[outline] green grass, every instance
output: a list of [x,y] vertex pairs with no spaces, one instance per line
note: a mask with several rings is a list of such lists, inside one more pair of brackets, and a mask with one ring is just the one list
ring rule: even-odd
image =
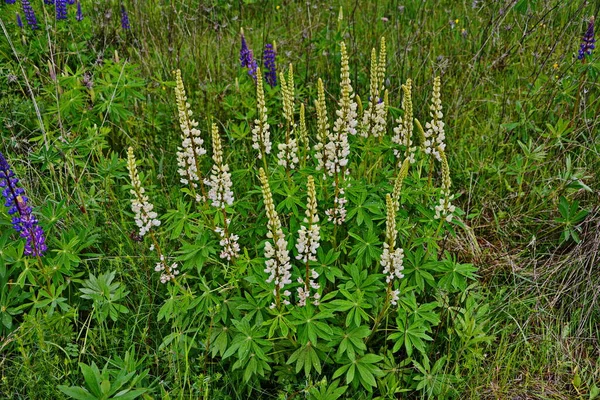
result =
[[[258,58],[265,43],[276,41],[280,70],[294,64],[297,108],[304,102],[311,141],[316,135],[315,101],[318,77],[324,80],[330,124],[339,94],[340,40],[348,46],[352,84],[366,107],[369,90],[370,52],[384,35],[387,46],[386,82],[394,119],[400,114],[401,84],[412,78],[415,117],[424,124],[428,119],[433,77],[441,75],[447,150],[453,192],[465,226],[447,225],[439,238],[427,212],[437,193],[428,185],[426,171],[439,183],[439,170],[411,169],[397,221],[402,245],[409,254],[419,246],[444,248],[460,266],[470,262],[478,269],[467,290],[417,290],[418,304],[440,302],[436,311],[442,322],[427,331],[433,337],[425,352],[433,365],[445,355],[449,360],[432,377],[442,382],[438,398],[507,399],[594,399],[600,380],[598,189],[600,160],[598,64],[596,52],[582,64],[576,54],[589,17],[600,11],[595,3],[523,0],[512,2],[430,1],[248,2],[154,1],[126,3],[133,29],[120,29],[120,2],[82,2],[85,20],[78,24],[69,5],[69,22],[55,22],[53,6],[33,5],[44,29],[36,32],[17,28],[14,16],[20,5],[0,5],[5,40],[0,43],[0,148],[21,180],[49,237],[50,255],[41,269],[20,253],[5,208],[0,209],[0,266],[3,304],[12,307],[12,325],[0,330],[0,398],[62,398],[57,385],[86,386],[78,363],[108,365],[103,378],[114,382],[120,370],[135,372],[132,386],[148,388],[147,398],[306,398],[305,390],[328,389],[341,361],[333,359],[338,347],[318,349],[324,372],[305,375],[286,363],[297,344],[295,335],[263,333],[273,345],[267,378],[254,377],[248,382],[214,346],[222,327],[235,330],[236,307],[271,318],[265,308],[262,246],[267,227],[250,137],[256,109],[254,84],[239,64],[240,28]],[[180,68],[192,109],[208,148],[211,122],[218,124],[232,171],[236,201],[231,214],[246,254],[235,264],[219,263],[218,244],[209,229],[220,218],[207,209],[196,209],[180,189],[175,154],[181,143],[172,71]],[[352,138],[353,155],[355,187],[349,190],[350,205],[372,222],[372,228],[353,220],[348,230],[367,240],[366,244],[323,223],[323,234],[342,255],[332,263],[340,272],[332,291],[352,275],[343,266],[356,261],[375,274],[380,264],[364,248],[385,238],[385,197],[396,174],[388,141],[364,143]],[[125,159],[127,146],[134,146],[144,184],[163,220],[160,242],[180,261],[189,279],[185,290],[160,284],[153,269],[157,258],[135,236]],[[409,359],[424,364],[420,354],[412,356],[404,349],[389,358],[394,342],[376,335],[367,351],[385,358],[375,363],[384,373],[373,392],[350,384],[345,371],[336,382],[349,388],[341,398],[391,397],[392,387],[408,390],[396,395],[411,398],[435,397],[410,385],[423,375]],[[306,174],[320,175],[309,165],[290,179],[271,162],[271,185],[286,232],[295,234],[304,215]],[[96,276],[113,271],[129,293],[121,300],[128,312],[101,320],[92,301],[80,298],[90,272]],[[282,137],[280,87],[265,90],[275,149]],[[476,316],[470,321],[492,340],[475,343],[463,338],[458,316],[469,308]],[[319,202],[330,201],[332,188],[318,179]],[[326,318],[330,328],[343,328],[346,315]],[[67,309],[44,302],[50,296],[66,298]],[[397,328],[392,315],[379,328],[386,333]],[[448,260],[446,255],[428,251],[433,263]],[[175,299],[174,310],[164,311],[169,299]],[[64,286],[62,294],[43,293]],[[373,175],[359,175],[375,165]],[[375,298],[366,300],[378,311]],[[82,83],[91,76],[91,89]],[[204,174],[212,163],[204,161]],[[437,282],[445,275],[437,269]]]

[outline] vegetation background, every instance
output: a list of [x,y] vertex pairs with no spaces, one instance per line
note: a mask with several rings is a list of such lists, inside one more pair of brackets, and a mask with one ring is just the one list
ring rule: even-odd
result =
[[[12,229],[7,207],[0,209],[0,397],[9,399],[112,398],[319,398],[593,399],[600,396],[600,209],[599,204],[600,128],[597,51],[581,60],[576,57],[591,17],[599,15],[600,3],[592,1],[507,0],[439,1],[244,1],[154,0],[131,2],[81,0],[83,20],[77,21],[77,3],[68,5],[68,19],[56,20],[54,2],[31,1],[40,29],[33,30],[26,24],[23,1],[0,3],[3,38],[0,42],[0,150],[14,169],[47,235],[48,253],[42,260],[23,256],[23,243]],[[241,28],[258,61],[265,44],[276,42],[278,69],[294,64],[297,104],[305,103],[311,145],[317,132],[314,105],[319,77],[324,81],[331,123],[339,91],[340,41],[347,43],[352,84],[366,108],[369,89],[370,52],[385,36],[387,48],[386,86],[390,101],[388,132],[401,111],[402,83],[411,78],[415,118],[427,122],[434,76],[441,76],[448,159],[458,223],[445,225],[441,236],[431,210],[438,194],[427,180],[440,181],[438,169],[410,173],[398,218],[399,242],[408,254],[401,312],[391,311],[389,331],[405,335],[391,338],[373,322],[386,286],[365,277],[382,278],[378,261],[385,230],[385,193],[390,193],[396,172],[389,142],[352,142],[355,166],[348,232],[322,228],[330,241],[319,254],[320,273],[331,294],[329,307],[307,308],[326,324],[315,334],[323,347],[305,350],[301,310],[270,314],[262,270],[266,220],[250,137],[256,112],[255,84],[239,61]],[[234,263],[220,263],[218,241],[207,227],[219,218],[214,211],[195,210],[178,181],[175,153],[181,142],[173,72],[180,68],[191,108],[208,145],[211,122],[218,123],[236,194],[233,225],[241,237],[242,256]],[[139,238],[130,209],[130,185],[125,162],[129,145],[135,150],[144,185],[164,222],[159,241],[182,266],[184,285],[161,284],[153,268],[157,258]],[[289,182],[273,160],[271,184],[288,235],[293,236],[304,216],[306,174],[320,175],[305,164]],[[257,349],[268,349],[265,360],[252,364],[233,343],[247,332]],[[273,128],[282,129],[280,86],[265,89]],[[419,281],[417,254],[430,258],[431,285]],[[348,300],[352,296],[366,292],[364,305],[338,314]],[[394,321],[414,321],[413,343]],[[341,350],[343,338],[351,335],[354,350]],[[439,249],[439,256],[418,253],[418,249]],[[128,13],[129,29],[122,26],[122,9]],[[291,355],[303,348],[308,361]],[[369,172],[372,165],[382,170],[379,176]],[[353,361],[361,365],[350,375]]]

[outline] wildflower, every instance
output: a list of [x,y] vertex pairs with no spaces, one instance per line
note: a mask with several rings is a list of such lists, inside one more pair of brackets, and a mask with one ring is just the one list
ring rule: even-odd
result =
[[404,147],[405,149],[403,153],[398,149],[394,149],[394,153],[400,163],[404,161],[400,158],[407,159],[413,164],[415,161],[416,146],[412,146],[413,144],[412,137],[414,128],[413,121],[412,88],[412,83],[411,79],[407,79],[406,83],[402,87],[403,92],[402,107],[404,114],[404,119],[402,116],[398,117],[396,121],[398,125],[394,129],[395,134],[392,138],[393,142]]
[[410,163],[410,158],[405,158],[398,173],[398,175],[395,181],[392,197],[392,199],[394,202],[395,211],[397,212],[399,210],[400,202],[400,195],[402,188],[404,180],[407,176]]
[[132,147],[129,147],[127,165],[131,182],[132,188],[130,192],[134,197],[131,201],[132,210],[135,215],[134,219],[136,224],[139,228],[139,236],[143,237],[154,226],[159,226],[161,222],[157,217],[157,213],[153,211],[154,206],[150,203],[147,195],[145,195],[145,189],[142,187],[138,172],[135,158]]
[[455,206],[450,203],[451,198],[450,193],[451,181],[449,167],[446,155],[444,151],[440,151],[441,160],[442,164],[442,185],[441,192],[442,194],[438,205],[435,206],[435,214],[434,218],[437,219],[444,217],[447,222],[451,222],[455,208]]
[[334,207],[326,211],[329,221],[333,221],[334,224],[340,225],[345,221],[346,215],[346,210],[345,205],[347,201],[345,197],[345,176],[349,174],[347,167],[350,151],[348,139],[348,134],[356,134],[357,116],[356,110],[357,105],[353,100],[354,95],[350,80],[348,60],[345,44],[341,42],[341,95],[338,104],[338,109],[336,113],[338,117],[334,123],[333,130],[328,137],[328,141],[325,147],[325,153],[326,159],[325,168],[330,176],[335,177],[334,186],[335,190],[334,197]]
[[29,0],[22,0],[22,6],[26,21],[31,28],[31,29],[35,30],[39,28],[36,16],[35,15],[33,8],[32,8]]
[[286,80],[283,72],[280,73],[280,77],[283,105],[283,110],[284,118],[286,121],[286,133],[285,142],[278,145],[279,152],[278,155],[278,164],[284,166],[288,170],[293,170],[299,161],[298,156],[298,147],[297,140],[291,137],[292,134],[296,126],[294,119],[294,90],[293,67],[290,63],[288,74],[288,79]]
[[268,227],[267,238],[272,240],[265,243],[264,253],[266,260],[266,267],[264,272],[270,275],[265,282],[269,283],[274,282],[275,286],[273,293],[277,301],[271,305],[272,308],[279,307],[281,303],[286,304],[291,304],[287,298],[291,293],[286,290],[282,291],[286,285],[291,283],[291,267],[289,254],[287,248],[288,243],[282,230],[280,220],[275,208],[267,176],[263,168],[260,168],[259,173],[265,207],[268,220]]
[[81,4],[78,0],[77,5],[76,19],[77,21],[81,21],[85,18],[84,17],[82,13]]
[[161,254],[159,257],[159,262],[156,263],[155,270],[157,272],[161,272],[160,279],[161,283],[165,284],[171,280],[174,280],[177,275],[179,275],[178,264],[174,263],[169,266],[168,265],[164,255]]
[[276,54],[273,45],[268,43],[265,47],[263,54],[263,61],[265,69],[265,80],[271,87],[275,87],[277,84],[277,77],[275,60]]
[[129,16],[123,4],[121,7],[121,26],[123,30],[128,30],[131,28],[130,25]]
[[[310,296],[310,289],[318,290],[321,286],[315,282],[319,275],[315,270],[309,268],[309,261],[316,261],[316,256],[317,250],[320,245],[320,228],[318,224],[319,220],[317,209],[316,191],[313,177],[309,174],[307,184],[307,207],[305,214],[304,222],[308,226],[302,225],[298,233],[298,240],[296,244],[296,248],[298,252],[296,259],[303,261],[305,264],[305,278],[299,277],[298,282],[304,285],[297,288],[299,299],[299,305],[303,307]],[[313,295],[314,300],[312,304],[319,305],[319,293]]]
[[71,5],[75,4],[75,0],[67,0],[67,2],[70,6]]
[[56,20],[66,20],[67,18],[67,0],[56,0],[55,3],[55,10]]
[[401,280],[404,276],[402,272],[404,268],[403,263],[404,253],[402,248],[395,248],[395,244],[397,235],[396,224],[396,211],[392,197],[388,193],[386,196],[386,205],[387,209],[386,218],[386,240],[383,245],[383,254],[382,252],[380,263],[383,268],[383,272],[386,276],[386,281],[388,284],[388,294],[391,298],[390,303],[396,306],[399,292],[392,290],[394,280]]
[[304,149],[308,149],[309,143],[307,125],[306,127],[305,108],[304,103],[300,103],[300,112],[298,132],[298,137],[299,139],[302,143]]
[[466,29],[464,28],[462,28],[461,31],[461,35],[464,39],[465,38],[468,36],[468,33]]
[[370,95],[368,105],[363,115],[361,136],[366,137],[370,135],[374,137],[380,137],[385,133],[386,127],[387,108],[382,95],[385,78],[386,51],[385,42],[385,38],[382,37],[380,46],[379,59],[374,47],[371,53],[371,62]]
[[54,5],[55,1],[53,0],[44,0],[44,3],[47,5]]
[[242,43],[240,53],[240,62],[242,67],[248,68],[248,73],[255,81],[257,74],[257,68],[258,68],[256,60],[254,58],[252,50],[248,48],[243,31],[242,31],[241,35],[241,39]]
[[323,81],[319,77],[318,82],[318,97],[315,102],[315,106],[317,114],[317,143],[314,147],[315,153],[315,157],[317,160],[317,165],[316,169],[319,170],[324,169],[327,160],[325,148],[329,134],[329,126],[327,114]]
[[190,105],[187,101],[185,89],[182,79],[180,70],[175,70],[176,84],[175,92],[176,96],[180,126],[182,132],[181,136],[182,142],[181,147],[178,147],[177,158],[181,183],[188,185],[195,191],[200,183],[201,186],[202,196],[198,195],[196,197],[197,201],[203,201],[204,191],[203,180],[201,179],[200,158],[207,151],[202,147],[204,142],[200,135],[202,133],[197,129],[198,123],[191,117],[193,116]]
[[15,1],[17,0],[5,0],[5,3],[8,4],[15,4]]
[[223,164],[223,152],[217,126],[213,122],[212,127],[213,159],[214,163],[212,169],[210,177],[205,182],[210,188],[208,195],[208,198],[212,201],[212,205],[217,208],[224,208],[228,205],[233,204],[234,196],[231,189],[232,185],[231,176],[228,164]]
[[20,16],[21,15],[17,13],[16,16],[17,25],[21,28],[23,28],[23,24],[22,20]]
[[431,121],[426,123],[426,130],[424,134],[425,138],[424,144],[425,148],[425,153],[433,155],[438,161],[442,161],[440,154],[440,152],[445,150],[445,135],[442,109],[441,96],[441,81],[439,76],[434,78],[432,101],[431,100],[430,111]]
[[269,130],[270,126],[267,121],[267,109],[265,104],[265,100],[262,76],[258,72],[257,79],[257,86],[256,84],[258,118],[254,120],[255,127],[252,130],[252,147],[258,151],[258,158],[261,159],[271,152],[271,147],[270,134]]
[[579,60],[583,60],[586,55],[591,55],[594,48],[595,50],[595,38],[594,27],[595,19],[593,15],[589,21],[587,30],[582,39],[582,42],[580,46],[578,58]]
[[27,204],[28,199],[25,195],[25,190],[18,186],[19,179],[15,177],[15,175],[7,161],[2,153],[0,153],[0,187],[2,190],[2,195],[5,199],[5,206],[9,208],[8,214],[12,216],[12,223],[13,227],[26,242],[24,250],[24,255],[29,256],[42,256],[47,249],[45,242],[44,230],[38,224],[38,220],[32,213],[31,207]]

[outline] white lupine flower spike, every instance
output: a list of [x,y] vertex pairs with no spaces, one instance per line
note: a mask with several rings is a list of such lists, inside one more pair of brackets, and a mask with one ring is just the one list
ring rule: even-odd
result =
[[386,281],[388,284],[387,295],[389,300],[392,305],[397,305],[399,290],[393,290],[394,282],[398,281],[404,277],[402,273],[403,269],[404,252],[402,248],[395,248],[395,244],[397,235],[396,224],[396,209],[391,194],[386,194],[386,206],[387,210],[386,221],[386,240],[383,245],[383,254],[382,252],[380,263],[383,268],[383,272],[386,277]]
[[[298,305],[303,306],[307,305],[307,301],[311,296],[311,288],[316,291],[320,289],[320,285],[315,280],[320,276],[315,270],[310,268],[309,261],[316,261],[317,250],[320,245],[320,228],[318,224],[319,220],[317,209],[316,191],[313,177],[309,174],[307,184],[307,207],[305,214],[304,223],[308,225],[302,225],[298,233],[298,239],[296,245],[298,252],[296,259],[301,260],[305,265],[305,278],[299,277],[298,281],[302,286],[297,289],[299,298]],[[312,295],[314,305],[319,305],[319,301],[320,297],[318,291]]]

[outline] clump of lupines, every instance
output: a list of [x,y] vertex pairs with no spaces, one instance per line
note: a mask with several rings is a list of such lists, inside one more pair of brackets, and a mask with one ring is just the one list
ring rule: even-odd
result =
[[298,156],[298,146],[297,139],[292,137],[292,133],[294,132],[296,125],[294,119],[294,89],[293,68],[290,63],[288,74],[288,79],[286,80],[283,72],[280,72],[280,77],[283,105],[283,114],[286,121],[286,132],[285,143],[280,143],[278,146],[278,164],[286,168],[286,170],[293,170],[299,161]]
[[386,240],[383,245],[383,254],[382,252],[380,263],[383,268],[383,272],[386,276],[386,281],[388,284],[388,296],[392,305],[396,305],[399,294],[399,289],[393,290],[393,281],[402,279],[404,276],[402,272],[404,268],[403,263],[404,253],[402,248],[395,248],[395,244],[397,235],[396,224],[396,208],[393,200],[389,193],[386,196],[386,206],[387,210],[386,221]]
[[268,274],[267,283],[273,282],[275,286],[273,293],[276,299],[275,303],[272,303],[271,308],[279,307],[281,303],[286,305],[290,304],[288,299],[291,294],[290,290],[283,290],[285,286],[291,283],[291,267],[289,253],[287,249],[288,243],[282,230],[281,223],[274,204],[267,176],[264,169],[260,167],[259,174],[266,213],[268,220],[268,227],[267,238],[273,240],[265,242],[264,254],[266,261],[266,267],[264,272]]
[[253,55],[253,51],[248,48],[246,40],[242,29],[241,36],[240,63],[242,67],[248,68],[248,73],[252,78],[256,80],[258,71],[257,72],[258,67],[257,62]]
[[578,57],[579,60],[583,60],[585,57],[585,55],[591,55],[594,48],[595,50],[595,36],[594,29],[595,19],[593,15],[589,21],[588,27],[582,39],[582,42],[580,46]]
[[258,118],[254,120],[254,127],[252,130],[252,147],[258,151],[258,158],[261,159],[271,152],[272,144],[270,140],[270,132],[269,130],[270,126],[267,121],[267,109],[265,103],[265,99],[262,75],[261,77],[260,72],[257,76],[256,94],[257,100],[257,104]]
[[8,213],[12,218],[12,226],[26,241],[24,251],[24,255],[31,256],[42,256],[47,249],[45,242],[44,230],[39,226],[37,218],[33,215],[31,207],[27,204],[28,198],[26,197],[24,188],[18,186],[19,179],[15,175],[4,155],[0,151],[0,188],[5,201],[5,206],[8,207]]
[[82,21],[84,18],[82,11],[81,4],[78,0],[77,4],[76,19],[78,21]]
[[441,80],[439,76],[434,78],[432,99],[430,107],[430,113],[431,121],[426,123],[425,139],[424,143],[425,149],[425,153],[433,155],[438,161],[442,161],[440,153],[445,150],[445,135],[442,109],[441,96]]
[[394,129],[395,134],[392,138],[393,142],[404,147],[404,152],[399,149],[394,149],[394,153],[399,163],[403,163],[404,159],[408,159],[411,163],[415,163],[415,158],[416,146],[413,146],[412,136],[414,128],[413,121],[412,89],[412,83],[411,79],[407,79],[406,83],[402,85],[403,96],[402,103],[402,108],[404,112],[404,117],[399,116],[396,121],[397,125]]
[[127,30],[128,30],[131,28],[128,14],[123,4],[121,7],[121,25],[122,29]]
[[32,8],[29,0],[22,0],[22,6],[25,17],[26,20],[29,26],[34,30],[39,28],[36,16],[35,15],[33,8]]
[[234,195],[231,188],[232,188],[231,174],[229,172],[229,166],[223,162],[223,151],[217,125],[213,123],[211,132],[212,136],[213,154],[213,164],[210,176],[205,182],[209,188],[208,197],[211,202],[211,205],[221,210],[224,222],[224,227],[216,227],[215,230],[220,236],[220,244],[222,248],[220,255],[221,258],[231,260],[238,257],[240,249],[238,242],[239,236],[230,233],[229,228],[230,220],[228,217],[225,209],[227,205],[232,205],[234,200]]
[[275,87],[277,84],[276,59],[276,53],[273,44],[267,43],[264,50],[263,55],[263,60],[265,71],[265,80],[271,87]]
[[[204,142],[201,136],[201,131],[197,129],[198,123],[192,119],[193,114],[188,103],[180,69],[175,71],[176,83],[175,91],[177,103],[182,142],[181,147],[178,147],[177,156],[180,177],[180,182],[185,185],[189,185],[193,192],[197,201],[200,202],[205,200],[204,191],[204,183],[202,179],[200,168],[200,157],[207,153],[203,146]],[[199,184],[202,194],[196,193]]]
[[[315,101],[315,105],[317,116],[317,143],[314,147],[315,153],[315,157],[317,160],[317,164],[316,169],[319,170],[324,169],[327,161],[326,146],[329,135],[329,127],[323,82],[320,77],[318,80],[318,97]],[[324,172],[324,177],[328,176]]]
[[[316,261],[317,250],[320,245],[320,228],[318,224],[319,220],[317,209],[316,191],[313,177],[309,174],[307,184],[307,207],[305,214],[304,223],[308,225],[302,225],[298,232],[298,239],[296,245],[298,252],[296,259],[300,260],[305,263],[305,274],[304,279],[300,276],[297,281],[304,286],[297,288],[299,300],[297,305],[305,306],[307,301],[310,297],[310,289],[317,290],[321,287],[315,280],[320,276],[315,270],[309,267],[309,261]],[[320,297],[317,291],[313,296],[313,304],[318,306]]]
[[345,178],[349,173],[347,168],[350,151],[348,139],[348,134],[356,135],[357,115],[357,105],[354,101],[354,95],[350,79],[349,62],[344,41],[341,44],[341,89],[340,99],[338,103],[337,118],[334,124],[332,132],[328,135],[328,141],[325,147],[325,153],[326,159],[325,166],[327,173],[335,179],[334,184],[335,191],[333,208],[326,211],[330,221],[337,225],[341,225],[345,221],[346,215]]
[[442,168],[442,181],[441,196],[439,202],[439,204],[435,206],[435,219],[439,219],[444,216],[447,222],[451,222],[455,208],[455,206],[451,204],[451,197],[450,193],[451,181],[449,167],[446,155],[444,151],[440,151],[440,155]]
[[55,10],[56,20],[66,20],[67,18],[67,0],[56,0],[55,3]]
[[363,114],[361,130],[361,136],[366,137],[370,136],[379,137],[385,133],[387,121],[387,106],[384,97],[384,85],[386,66],[386,53],[385,40],[382,36],[381,41],[380,50],[378,59],[376,49],[372,48],[371,57],[370,86],[370,94],[367,108]]

